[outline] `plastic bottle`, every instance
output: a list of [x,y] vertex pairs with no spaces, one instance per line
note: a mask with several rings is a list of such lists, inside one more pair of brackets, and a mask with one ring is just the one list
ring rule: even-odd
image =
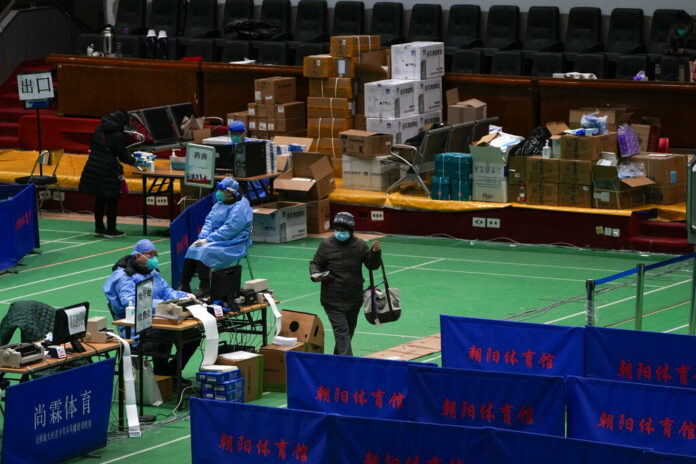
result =
[[156,42],[157,38],[156,33],[154,29],[149,29],[146,38],[146,43],[145,58],[151,59],[155,59]]
[[655,81],[657,81],[661,80],[661,67],[659,63],[658,63],[656,64],[655,65]]
[[526,203],[526,199],[525,184],[523,183],[521,183],[518,195],[517,202],[520,203]]
[[168,59],[168,38],[165,30],[160,30],[158,34],[157,39],[156,53],[158,59]]
[[90,57],[94,55],[94,46],[93,44],[89,44],[87,47],[86,54],[87,52],[87,56],[91,56]]
[[684,65],[683,64],[678,66],[678,81],[681,82],[686,82],[686,69]]
[[549,140],[546,140],[544,147],[542,149],[542,158],[547,159],[551,158],[551,148],[549,144]]
[[112,53],[113,37],[110,27],[106,27],[102,33],[102,51],[105,56],[111,56]]
[[135,307],[132,302],[132,300],[129,300],[129,303],[125,311],[125,318],[127,322],[134,322],[135,318]]
[[123,56],[122,49],[122,44],[121,42],[117,42],[116,45],[115,57],[121,58]]

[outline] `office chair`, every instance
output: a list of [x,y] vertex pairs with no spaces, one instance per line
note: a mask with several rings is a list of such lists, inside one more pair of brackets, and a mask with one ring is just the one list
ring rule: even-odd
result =
[[[58,183],[56,175],[57,170],[63,155],[63,149],[58,150],[44,150],[38,155],[29,176],[24,176],[15,178],[15,183],[24,185],[33,184],[38,188],[43,187],[50,193],[51,189],[48,187]],[[42,166],[43,164],[53,165],[53,171],[51,175],[44,175]],[[59,198],[59,203],[62,211],[64,210],[63,205],[63,200]],[[39,203],[39,211],[43,203],[43,198]],[[37,167],[39,168],[39,173],[36,175]]]
[[391,193],[400,185],[408,181],[415,181],[420,188],[428,195],[430,195],[430,191],[423,181],[420,174],[424,164],[425,163],[434,161],[435,155],[446,151],[448,139],[452,126],[446,126],[426,131],[419,147],[415,147],[411,145],[399,144],[391,146],[391,156],[393,161],[406,165],[407,169],[406,173],[398,180],[387,189],[387,193]]

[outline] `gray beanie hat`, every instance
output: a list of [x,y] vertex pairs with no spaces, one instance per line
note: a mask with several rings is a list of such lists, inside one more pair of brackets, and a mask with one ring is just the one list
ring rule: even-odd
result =
[[334,219],[334,227],[340,227],[344,228],[353,234],[355,227],[355,223],[354,216],[347,212],[338,212]]

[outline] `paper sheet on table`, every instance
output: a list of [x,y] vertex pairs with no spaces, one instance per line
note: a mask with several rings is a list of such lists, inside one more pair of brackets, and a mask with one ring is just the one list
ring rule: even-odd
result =
[[[126,406],[126,416],[128,427],[128,433],[130,438],[136,438],[141,436],[138,411],[136,402],[133,371],[130,347],[129,343],[114,332],[110,332],[113,337],[120,341],[123,347],[123,356],[120,358],[123,365],[123,370]],[[119,384],[118,388],[122,388]]]
[[219,337],[217,327],[217,321],[215,317],[208,312],[207,308],[201,305],[192,305],[187,308],[196,319],[203,323],[206,342],[205,350],[203,360],[200,366],[206,366],[215,364],[218,353],[218,345]]
[[277,307],[273,298],[269,293],[263,293],[264,297],[271,307],[276,320],[276,331],[275,336],[278,336],[281,328],[281,315],[277,308]]

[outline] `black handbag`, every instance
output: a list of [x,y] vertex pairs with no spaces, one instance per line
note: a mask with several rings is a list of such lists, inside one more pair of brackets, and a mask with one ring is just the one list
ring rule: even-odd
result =
[[[363,300],[364,313],[368,322],[378,326],[382,323],[394,322],[400,318],[401,310],[399,292],[398,288],[390,288],[387,280],[386,273],[383,262],[380,263],[383,277],[383,281],[375,286],[373,272],[370,268],[369,270],[370,286],[364,291]],[[384,283],[384,290],[377,288]]]

